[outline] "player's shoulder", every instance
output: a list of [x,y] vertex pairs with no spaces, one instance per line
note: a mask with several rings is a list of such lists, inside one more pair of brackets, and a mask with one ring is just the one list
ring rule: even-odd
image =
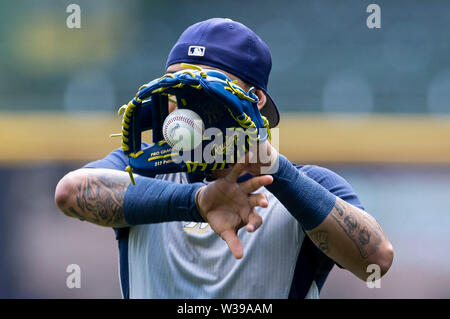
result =
[[321,185],[340,182],[344,182],[346,180],[342,176],[332,170],[331,169],[316,165],[296,165],[294,164],[297,169],[309,177],[313,179]]
[[[128,159],[126,155],[121,148],[119,148],[114,150],[103,158],[89,163],[83,166],[83,168],[102,168],[109,169],[124,170],[128,164]],[[146,147],[150,145],[144,142],[143,142],[141,147]]]
[[359,198],[351,184],[342,176],[330,169],[321,166],[315,165],[295,165],[301,172],[321,185],[329,191],[335,195],[355,206],[364,209],[361,203]]

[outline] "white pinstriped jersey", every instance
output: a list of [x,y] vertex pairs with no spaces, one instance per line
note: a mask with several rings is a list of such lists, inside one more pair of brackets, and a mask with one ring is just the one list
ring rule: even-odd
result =
[[[234,259],[225,242],[205,223],[176,222],[131,226],[129,234],[129,274],[130,298],[287,298],[294,274],[296,262],[305,235],[298,222],[271,193],[263,188],[258,191],[267,194],[270,207],[263,209],[257,207],[257,212],[262,216],[264,223],[255,233],[247,233],[244,227],[238,231],[238,235],[242,242],[245,256],[240,260]],[[159,176],[163,179],[180,183],[187,183],[186,173],[178,173]],[[316,284],[312,283],[307,297],[318,298],[318,290]]]
[[[247,233],[244,227],[237,233],[242,242],[245,256],[238,261],[233,257],[225,242],[205,223],[181,222],[170,222],[140,225],[115,230],[119,245],[119,257],[121,287],[124,298],[295,298],[317,298],[326,278],[334,263],[317,248],[305,234],[300,224],[268,190],[262,188],[257,191],[265,193],[269,202],[268,208],[256,208],[264,221],[262,226],[253,233]],[[312,165],[298,167],[298,169],[340,198],[362,209],[359,199],[349,184],[341,177],[328,169]],[[103,159],[87,164],[85,168],[102,168],[124,170],[128,163],[125,154],[119,148]],[[178,183],[188,183],[188,176],[185,172],[156,176],[158,178]]]

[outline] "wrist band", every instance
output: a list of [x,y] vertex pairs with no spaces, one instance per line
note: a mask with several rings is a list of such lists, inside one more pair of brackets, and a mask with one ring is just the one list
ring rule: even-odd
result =
[[203,183],[185,184],[179,184],[167,181],[139,176],[135,179],[136,185],[129,185],[124,197],[123,209],[125,219],[129,225],[134,225],[176,221],[187,221],[204,222],[196,207],[195,197],[198,189],[204,185]]
[[273,183],[265,187],[277,197],[277,198],[286,208],[302,225],[305,230],[310,230],[318,226],[326,218],[333,208],[336,201],[336,197],[321,185],[301,172],[283,155],[279,154],[279,167],[276,173],[272,175],[274,179]]

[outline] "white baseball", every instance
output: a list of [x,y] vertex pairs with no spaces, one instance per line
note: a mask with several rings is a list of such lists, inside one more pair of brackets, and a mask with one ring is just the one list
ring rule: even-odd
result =
[[204,129],[204,124],[200,116],[192,110],[186,109],[177,109],[169,114],[166,118],[163,124],[163,136],[167,143],[175,149],[187,151],[197,147],[202,142]]

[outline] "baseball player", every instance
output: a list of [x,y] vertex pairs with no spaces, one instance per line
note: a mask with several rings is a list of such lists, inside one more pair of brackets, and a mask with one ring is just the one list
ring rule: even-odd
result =
[[[375,219],[365,212],[355,192],[346,180],[328,169],[313,165],[294,165],[266,140],[260,142],[270,155],[270,165],[277,164],[277,171],[267,175],[259,175],[262,163],[247,161],[205,174],[201,172],[175,172],[148,177],[134,174],[133,184],[125,170],[129,165],[129,158],[122,148],[63,177],[56,188],[54,201],[65,215],[114,229],[119,245],[121,291],[124,298],[318,298],[328,274],[335,264],[363,280],[368,278],[367,267],[372,264],[378,265],[382,276],[390,269],[393,258],[393,249],[382,229]],[[170,52],[165,71],[172,74],[186,70],[186,63],[202,69],[222,72],[246,91],[252,92],[257,107],[272,128],[280,121],[276,105],[267,91],[268,80],[271,67],[271,57],[268,47],[254,32],[244,25],[229,19],[214,18],[192,25],[184,31]],[[181,104],[169,99],[168,112],[176,110]],[[143,147],[151,147],[143,142]]]

